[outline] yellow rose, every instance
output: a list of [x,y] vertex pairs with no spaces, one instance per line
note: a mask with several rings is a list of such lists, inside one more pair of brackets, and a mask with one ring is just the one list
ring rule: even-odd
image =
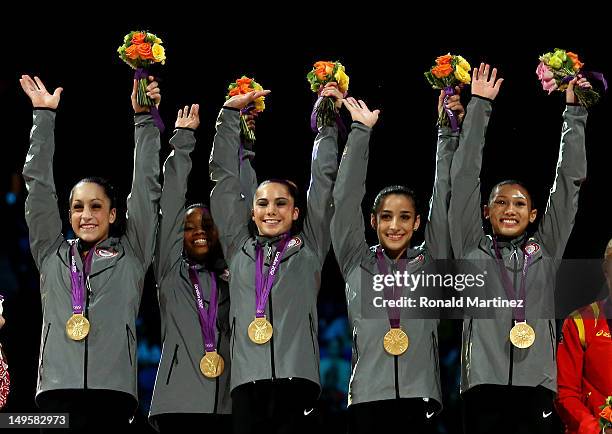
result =
[[165,50],[163,46],[157,43],[154,43],[152,47],[152,53],[155,61],[158,62],[164,62],[166,58],[165,54]]
[[455,56],[457,60],[457,66],[465,70],[466,71],[470,71],[471,69],[471,67],[469,63],[461,56],[457,55],[458,56]]
[[561,67],[562,65],[562,60],[558,57],[555,55],[554,55],[550,57],[548,65],[555,69],[557,69]]
[[348,89],[349,85],[349,78],[346,74],[345,71],[344,66],[340,66],[337,71],[334,78],[338,84],[338,88],[341,93],[346,93]]
[[554,56],[558,57],[563,63],[566,59],[567,58],[565,50],[557,49],[556,49],[554,53]]
[[257,99],[254,102],[255,111],[259,112],[263,112],[265,109],[265,104],[264,99],[265,101],[265,97],[261,97]]
[[457,79],[461,82],[465,84],[469,84],[471,80],[471,78],[469,72],[463,68],[458,64],[457,65],[454,74]]

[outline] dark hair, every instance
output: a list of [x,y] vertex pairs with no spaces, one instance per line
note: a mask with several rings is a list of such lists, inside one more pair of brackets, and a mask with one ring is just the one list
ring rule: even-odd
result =
[[297,203],[299,191],[297,185],[292,181],[285,179],[277,179],[273,178],[264,181],[259,184],[257,188],[258,189],[263,186],[272,183],[276,183],[284,185],[287,188],[290,195],[294,200]]
[[209,206],[202,202],[196,202],[185,206],[185,212],[195,208],[201,208],[206,210],[210,212]]
[[[95,183],[103,189],[104,193],[110,200],[110,209],[117,208],[117,196],[115,188],[107,179],[100,177],[86,177],[77,182],[71,189],[69,197],[69,209],[71,209],[74,189],[81,183]],[[115,222],[110,225],[109,236],[120,237],[125,231],[125,225],[122,217],[122,213],[118,209]]]
[[508,179],[497,183],[492,187],[487,204],[490,204],[493,199],[495,195],[496,190],[500,187],[506,185],[518,185],[523,188],[526,192],[529,199],[531,203],[531,209],[535,209],[535,203],[530,193],[530,190],[525,182],[514,179]]
[[371,211],[371,213],[375,215],[379,212],[382,205],[383,200],[388,196],[393,194],[405,196],[411,200],[414,206],[416,215],[420,215],[419,209],[419,205],[418,200],[414,191],[407,187],[400,185],[392,185],[384,188],[376,195]]

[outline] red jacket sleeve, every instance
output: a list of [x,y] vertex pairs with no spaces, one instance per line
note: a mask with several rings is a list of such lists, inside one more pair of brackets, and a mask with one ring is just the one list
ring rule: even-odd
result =
[[568,432],[582,434],[597,434],[601,432],[598,420],[583,403],[582,378],[583,368],[584,350],[580,341],[576,324],[572,318],[567,318],[563,326],[563,337],[558,347],[557,361],[558,367],[558,393],[555,405],[561,419],[566,426]]

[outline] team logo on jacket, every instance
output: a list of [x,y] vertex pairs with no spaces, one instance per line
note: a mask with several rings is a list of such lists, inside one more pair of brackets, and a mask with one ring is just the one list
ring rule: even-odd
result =
[[538,252],[540,250],[540,246],[538,243],[534,242],[530,242],[525,246],[524,250],[527,255],[531,256]]
[[412,265],[417,264],[423,262],[424,258],[424,256],[425,255],[421,254],[419,255],[408,262],[408,264]]
[[290,248],[300,246],[302,242],[300,238],[296,236],[297,237],[293,237],[289,242],[287,246],[287,248]]
[[108,258],[116,256],[119,253],[115,250],[106,249],[100,248],[95,249],[95,253],[99,256],[103,258]]

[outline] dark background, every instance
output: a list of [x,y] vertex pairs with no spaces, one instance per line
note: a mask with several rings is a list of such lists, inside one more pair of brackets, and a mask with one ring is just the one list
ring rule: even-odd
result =
[[[54,169],[60,209],[66,219],[68,191],[81,177],[97,175],[110,178],[125,198],[129,192],[132,171],[133,127],[131,102],[132,70],[118,59],[116,49],[129,29],[146,28],[163,38],[168,63],[159,69],[163,99],[160,109],[168,130],[162,137],[162,160],[166,158],[177,109],[185,104],[199,103],[201,120],[190,183],[189,200],[206,200],[209,190],[207,163],[214,133],[214,121],[230,82],[245,73],[272,91],[257,125],[256,167],[259,178],[292,178],[305,193],[309,177],[309,161],[314,134],[309,130],[309,116],[314,98],[304,77],[317,59],[341,60],[351,80],[349,93],[382,110],[372,141],[364,210],[368,210],[376,193],[385,185],[401,183],[416,189],[425,205],[431,192],[434,168],[437,93],[426,84],[422,73],[432,65],[436,56],[447,53],[460,54],[474,66],[483,60],[497,67],[505,80],[490,122],[481,183],[486,194],[495,182],[511,177],[526,180],[541,212],[553,181],[558,154],[564,95],[546,95],[535,76],[538,56],[556,46],[578,53],[586,69],[602,72],[612,78],[612,62],[596,36],[576,31],[566,40],[515,42],[501,37],[520,33],[520,20],[511,28],[487,28],[487,33],[500,36],[477,38],[469,25],[458,38],[445,23],[432,24],[439,32],[420,32],[400,23],[380,23],[380,29],[364,31],[356,24],[293,27],[289,21],[252,24],[248,30],[228,24],[214,27],[213,18],[196,25],[153,24],[142,20],[120,25],[115,19],[100,26],[87,26],[82,18],[55,24],[43,31],[7,32],[3,38],[6,45],[0,70],[0,112],[2,157],[0,161],[0,223],[4,229],[0,246],[0,292],[4,294],[6,326],[0,333],[8,357],[13,385],[6,412],[36,411],[33,403],[41,322],[38,276],[28,251],[27,232],[23,218],[23,183],[20,175],[28,145],[32,106],[18,85],[20,74],[39,75],[51,93],[56,86],[64,87],[57,118]],[[610,99],[609,94],[590,112],[587,129],[588,178],[583,187],[575,227],[566,251],[566,258],[599,258],[612,234],[610,222]],[[331,253],[325,266],[319,302],[322,377],[324,389],[318,417],[322,428],[342,427],[350,356],[350,342],[341,276]],[[159,321],[154,284],[149,278],[141,308],[139,340],[141,411],[135,421],[144,431],[144,417],[159,355]],[[443,321],[440,328],[445,410],[437,421],[439,432],[459,432],[458,385],[460,322]],[[368,242],[375,242],[375,233],[367,231]],[[464,90],[464,105],[469,101],[469,89]],[[581,288],[588,295],[597,291]],[[414,242],[422,241],[421,230]]]

